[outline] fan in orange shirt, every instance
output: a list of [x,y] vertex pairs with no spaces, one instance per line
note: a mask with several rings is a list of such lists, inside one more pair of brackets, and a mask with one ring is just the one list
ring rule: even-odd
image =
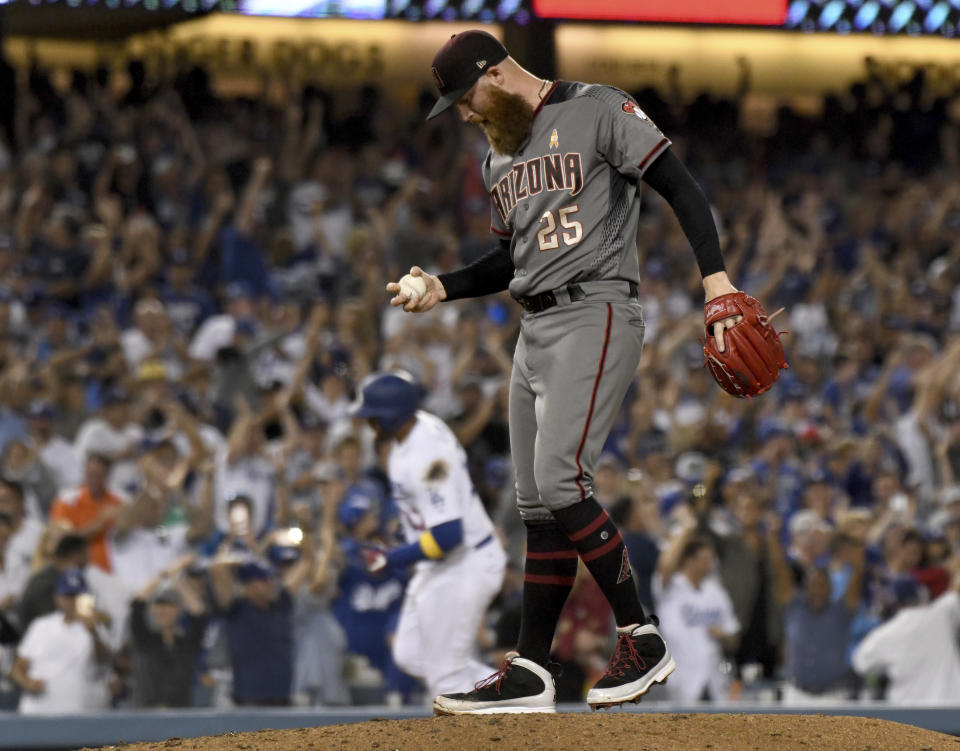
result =
[[74,492],[58,499],[51,508],[51,520],[68,522],[77,534],[85,537],[89,544],[89,562],[108,572],[112,570],[107,543],[107,535],[113,526],[124,503],[119,498],[107,490],[106,483],[110,468],[110,459],[98,454],[88,454],[85,464],[85,483]]

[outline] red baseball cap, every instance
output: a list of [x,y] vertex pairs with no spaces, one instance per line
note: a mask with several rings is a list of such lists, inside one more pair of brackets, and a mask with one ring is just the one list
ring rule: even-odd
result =
[[507,57],[507,50],[494,36],[482,30],[469,30],[452,36],[441,48],[434,57],[431,70],[441,96],[427,117],[429,121],[455,104],[477,81],[489,68],[497,64]]

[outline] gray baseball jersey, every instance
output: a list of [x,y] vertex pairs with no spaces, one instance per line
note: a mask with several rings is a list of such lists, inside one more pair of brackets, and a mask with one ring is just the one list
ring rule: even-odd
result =
[[483,165],[483,177],[492,201],[491,229],[496,235],[510,239],[515,275],[509,289],[514,298],[537,294],[575,281],[614,280],[640,282],[636,242],[639,217],[640,177],[671,143],[628,95],[612,86],[556,81],[536,112],[530,136],[513,156],[489,153]]

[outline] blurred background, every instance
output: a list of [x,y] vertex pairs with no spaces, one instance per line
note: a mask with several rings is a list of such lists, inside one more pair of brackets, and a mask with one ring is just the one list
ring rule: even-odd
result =
[[[960,702],[960,605],[960,293],[960,1],[846,0],[671,1],[475,0],[236,0],[16,0],[0,5],[0,683],[0,728],[19,714],[115,713],[150,708],[424,706],[423,688],[395,667],[388,651],[406,580],[365,574],[362,546],[398,542],[382,444],[346,415],[356,384],[373,370],[404,367],[428,387],[425,408],[447,419],[467,449],[472,477],[512,556],[508,576],[479,636],[484,658],[495,666],[517,638],[524,534],[515,508],[504,396],[521,309],[507,294],[445,305],[428,316],[390,310],[382,287],[416,263],[437,274],[473,261],[490,248],[488,199],[479,173],[487,141],[450,113],[429,123],[431,56],[452,33],[479,25],[502,39],[520,63],[541,77],[613,84],[631,93],[670,139],[711,200],[731,280],[776,310],[791,366],[771,392],[751,402],[726,397],[701,367],[702,289],[692,254],[668,207],[647,190],[639,241],[647,350],[596,472],[597,495],[624,531],[642,597],[672,634],[668,613],[696,612],[677,639],[701,651],[694,671],[647,701],[782,706],[863,702]],[[576,702],[604,669],[614,638],[612,615],[588,574],[582,573],[554,643],[562,701]],[[687,605],[667,597],[663,575],[693,585]],[[721,584],[721,604],[696,600],[707,579]],[[905,667],[927,694],[911,693],[902,680]]]

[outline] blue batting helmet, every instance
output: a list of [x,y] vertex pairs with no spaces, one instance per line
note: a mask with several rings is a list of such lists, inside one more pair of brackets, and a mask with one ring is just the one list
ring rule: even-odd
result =
[[359,385],[357,398],[350,406],[350,414],[359,417],[376,419],[383,431],[392,432],[398,430],[417,410],[425,394],[423,387],[408,373],[404,371],[374,373],[368,377]]

